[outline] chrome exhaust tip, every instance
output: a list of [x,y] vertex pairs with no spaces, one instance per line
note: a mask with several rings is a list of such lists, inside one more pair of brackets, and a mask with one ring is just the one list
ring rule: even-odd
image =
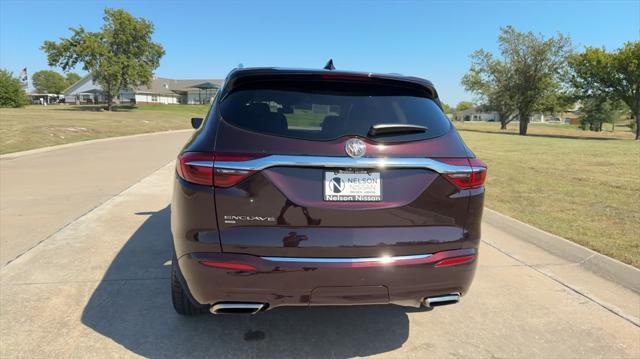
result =
[[218,303],[214,305],[209,309],[212,314],[255,314],[260,311],[265,307],[265,303],[241,303]]
[[452,304],[454,304],[458,302],[460,298],[460,293],[450,293],[450,294],[439,296],[433,297],[429,297],[425,298],[423,302],[425,307],[431,307],[442,306]]

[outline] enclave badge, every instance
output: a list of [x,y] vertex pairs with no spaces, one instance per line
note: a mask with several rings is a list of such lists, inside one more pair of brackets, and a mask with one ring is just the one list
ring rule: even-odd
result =
[[366,152],[366,145],[362,140],[355,138],[348,140],[345,144],[345,151],[350,157],[355,158],[359,158],[363,156]]
[[224,217],[225,223],[229,223],[233,224],[238,222],[236,221],[247,221],[270,222],[274,222],[276,221],[275,217],[261,216],[257,216],[237,215],[225,215]]

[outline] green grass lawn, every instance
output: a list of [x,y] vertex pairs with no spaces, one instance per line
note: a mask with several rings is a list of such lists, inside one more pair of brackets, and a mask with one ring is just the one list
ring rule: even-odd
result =
[[[455,124],[461,129],[460,133],[467,144],[489,167],[485,206],[640,268],[640,143],[633,140],[621,140],[604,134],[598,139],[582,138],[584,130],[565,129],[546,135],[547,126],[542,130],[533,126],[534,136],[520,136],[508,133],[490,133],[479,131],[478,127],[468,130],[469,124]],[[483,128],[489,125],[499,129],[499,124],[480,124]],[[551,137],[558,134],[563,137]],[[624,138],[632,136],[624,134]]]
[[[603,131],[599,132],[581,130],[577,125],[546,123],[531,123],[528,128],[528,135],[537,136],[544,136],[590,138],[594,138],[598,139],[605,138],[630,139],[634,139],[634,134],[628,126],[617,125],[615,131],[611,131],[611,124],[603,124]],[[500,122],[483,122],[479,121],[467,122],[457,122],[456,120],[455,124],[458,129],[467,131],[491,133],[503,133],[518,134],[518,123],[512,123],[508,125],[506,131],[500,130]]]
[[190,128],[190,117],[204,117],[210,105],[160,105],[116,106],[113,112],[99,111],[100,106],[79,106],[65,105],[39,106],[35,105],[17,109],[0,108],[0,154],[8,153],[49,146],[95,139],[136,134]]

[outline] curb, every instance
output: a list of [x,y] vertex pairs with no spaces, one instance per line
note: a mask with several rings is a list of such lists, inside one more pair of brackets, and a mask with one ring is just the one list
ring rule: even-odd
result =
[[640,294],[640,269],[599,253],[563,238],[532,226],[485,207],[483,218],[489,224],[497,227],[504,231],[568,261],[578,264],[599,276],[614,282]]
[[156,132],[144,133],[123,136],[111,137],[89,140],[57,145],[10,153],[0,155],[0,159],[4,160],[9,159],[13,159],[25,156],[36,154],[49,152],[62,149],[70,148],[82,145],[113,141],[130,138],[159,135],[174,133],[193,131],[193,129],[183,129],[179,130],[173,130]]

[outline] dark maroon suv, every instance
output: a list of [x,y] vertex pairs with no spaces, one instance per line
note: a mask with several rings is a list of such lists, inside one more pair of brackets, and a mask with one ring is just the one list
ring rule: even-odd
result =
[[455,303],[468,290],[476,267],[486,172],[486,166],[467,148],[441,108],[435,87],[427,80],[406,76],[323,70],[256,68],[234,70],[228,75],[205,119],[191,119],[197,130],[178,156],[171,220],[175,252],[172,275],[172,300],[179,314],[216,313],[254,313],[281,306],[352,305],[391,303],[424,307]]

